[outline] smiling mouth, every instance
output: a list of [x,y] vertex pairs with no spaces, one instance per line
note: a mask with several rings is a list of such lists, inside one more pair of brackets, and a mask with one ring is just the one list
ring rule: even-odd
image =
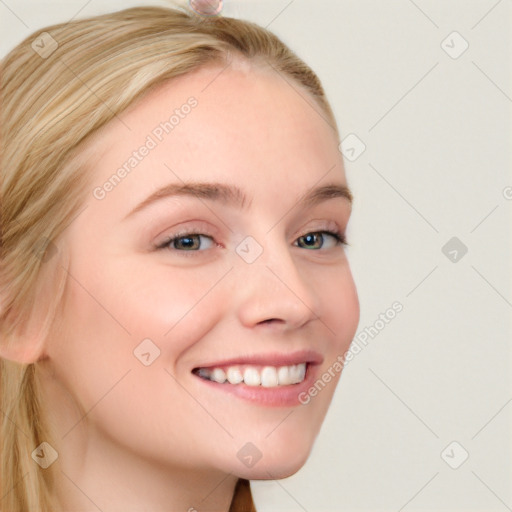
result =
[[221,384],[230,384],[234,385],[243,384],[253,387],[259,386],[269,388],[287,386],[302,383],[305,379],[309,363],[304,362],[298,364],[281,366],[255,365],[248,364],[240,365],[233,365],[225,367],[196,368],[191,372],[203,379]]

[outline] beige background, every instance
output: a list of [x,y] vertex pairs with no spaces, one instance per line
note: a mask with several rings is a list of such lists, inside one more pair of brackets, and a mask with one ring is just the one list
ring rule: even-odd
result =
[[[345,143],[347,177],[357,199],[348,234],[352,246],[347,250],[360,295],[362,313],[358,334],[369,328],[397,300],[404,310],[374,335],[347,366],[308,464],[294,476],[280,481],[252,482],[258,512],[295,511],[474,511],[499,512],[512,509],[512,441],[511,330],[512,306],[511,252],[512,214],[511,131],[512,108],[511,53],[512,3],[508,0],[453,1],[400,0],[275,0],[271,1],[227,0],[223,14],[252,20],[274,31],[318,72],[336,113],[343,138],[355,133]],[[92,15],[150,2],[110,0],[75,0],[59,1],[0,0],[2,54],[37,28],[77,16]],[[443,254],[442,249],[452,237],[457,237],[459,246],[449,246]],[[455,470],[458,465],[467,451],[469,458]],[[362,143],[367,147],[356,159]],[[461,258],[461,244],[468,248]]]

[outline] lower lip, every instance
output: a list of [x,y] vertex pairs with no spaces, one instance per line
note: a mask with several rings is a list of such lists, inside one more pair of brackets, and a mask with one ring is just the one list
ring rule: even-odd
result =
[[205,384],[213,389],[233,394],[238,397],[243,399],[260,405],[272,407],[291,407],[303,404],[298,398],[303,395],[312,385],[318,372],[319,365],[307,363],[305,379],[301,383],[292,385],[272,387],[254,386],[249,386],[243,383],[234,385],[227,382],[222,384],[202,378],[196,375],[195,377]]

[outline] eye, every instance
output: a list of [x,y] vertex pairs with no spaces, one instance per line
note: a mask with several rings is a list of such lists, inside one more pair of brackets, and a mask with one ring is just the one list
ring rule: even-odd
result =
[[[297,239],[298,244],[297,245],[302,248],[312,249],[316,250],[321,249],[329,249],[339,245],[347,245],[347,243],[344,235],[335,231],[323,230],[325,231],[311,232],[303,235]],[[327,244],[325,243],[327,238]]]
[[[161,250],[168,250],[182,252],[200,252],[211,248],[217,245],[211,236],[200,233],[189,232],[175,235],[168,237],[160,244],[155,248]],[[321,249],[327,250],[340,245],[348,245],[345,236],[337,231],[325,230],[307,233],[297,239],[295,245],[303,248],[316,250]]]
[[[179,251],[197,251],[211,248],[214,242],[213,238],[207,235],[196,233],[187,233],[178,235],[168,238],[161,244],[157,246],[157,249],[167,249]],[[204,243],[203,240],[207,240],[207,243]]]

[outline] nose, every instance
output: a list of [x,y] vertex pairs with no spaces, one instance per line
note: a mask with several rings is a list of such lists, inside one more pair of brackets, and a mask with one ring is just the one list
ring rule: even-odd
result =
[[277,242],[267,243],[258,259],[252,263],[248,263],[241,258],[237,261],[235,272],[238,289],[233,291],[239,320],[245,327],[253,327],[259,324],[276,326],[284,330],[290,330],[300,328],[312,320],[317,319],[321,313],[320,309],[319,290],[315,288],[315,282],[311,273],[300,273],[295,260],[284,243],[277,247]]

